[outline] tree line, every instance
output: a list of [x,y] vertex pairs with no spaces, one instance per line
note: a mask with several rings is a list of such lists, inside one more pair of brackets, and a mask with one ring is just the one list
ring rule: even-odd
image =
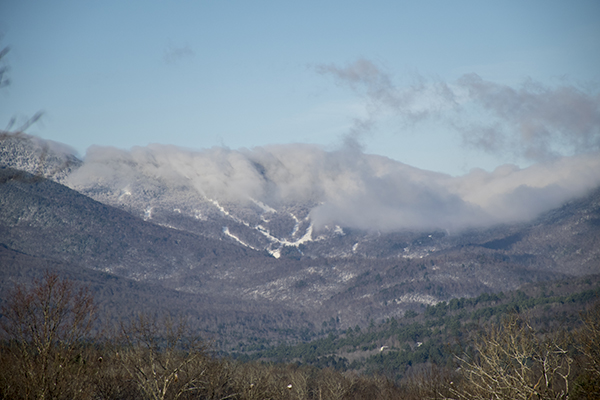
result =
[[[347,364],[332,356],[320,357],[321,365],[302,365],[296,362],[277,363],[260,360],[233,360],[216,354],[207,341],[197,335],[186,320],[176,316],[140,314],[111,328],[98,326],[95,302],[90,291],[49,272],[44,277],[27,286],[17,285],[2,306],[0,321],[3,336],[0,348],[0,399],[362,399],[585,399],[600,398],[600,302],[581,314],[579,327],[574,330],[540,330],[527,318],[516,312],[505,314],[478,330],[453,351],[453,358],[435,358],[430,354],[398,380],[375,370],[351,371]],[[431,307],[426,313],[443,319],[443,308],[461,309],[459,300]],[[396,351],[401,354],[434,352],[431,344],[420,342],[415,348]],[[354,328],[348,335],[349,340],[356,340],[363,335],[381,335],[372,327],[364,332]],[[321,344],[311,343],[314,350],[320,345],[333,348],[337,339],[331,333]],[[425,333],[424,325],[412,325],[416,341]],[[382,350],[372,358],[384,363],[392,359]],[[388,325],[398,327],[397,321],[388,321]]]

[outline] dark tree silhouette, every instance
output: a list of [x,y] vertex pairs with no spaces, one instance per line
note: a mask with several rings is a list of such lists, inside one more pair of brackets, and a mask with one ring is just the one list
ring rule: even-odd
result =
[[60,279],[56,274],[47,273],[42,280],[36,280],[32,286],[17,285],[9,295],[8,300],[2,308],[2,316],[0,324],[10,343],[8,359],[12,362],[2,368],[11,368],[17,386],[26,385],[18,390],[25,394],[25,398],[61,398],[65,397],[78,398],[85,392],[86,380],[81,378],[86,374],[88,364],[85,359],[84,340],[89,337],[94,322],[96,310],[91,293],[85,288],[77,289],[72,281]]

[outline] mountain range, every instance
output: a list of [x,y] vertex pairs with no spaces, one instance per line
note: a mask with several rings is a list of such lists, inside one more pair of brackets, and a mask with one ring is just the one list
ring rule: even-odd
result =
[[[282,336],[321,326],[322,322],[335,319],[341,328],[403,316],[407,310],[418,311],[444,300],[517,289],[524,284],[600,274],[600,186],[569,181],[578,189],[565,194],[566,185],[553,184],[537,188],[521,184],[502,195],[507,205],[501,210],[494,198],[460,192],[468,180],[457,182],[442,174],[422,171],[379,156],[334,154],[303,146],[240,152],[212,148],[203,159],[191,151],[165,147],[133,149],[129,152],[105,148],[91,149],[83,162],[64,146],[22,134],[4,136],[0,142],[0,295],[3,300],[15,282],[26,282],[52,269],[92,288],[104,319],[116,319],[140,311],[166,311],[187,314],[198,327],[213,332]],[[293,158],[306,160],[303,169],[291,168]],[[513,171],[515,180],[524,173]]]

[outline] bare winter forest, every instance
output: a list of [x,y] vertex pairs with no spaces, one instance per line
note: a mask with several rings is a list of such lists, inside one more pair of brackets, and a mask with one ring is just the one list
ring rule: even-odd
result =
[[600,394],[600,303],[596,303],[579,316],[579,321],[551,331],[538,330],[525,313],[507,313],[473,331],[463,345],[441,364],[433,362],[421,363],[398,381],[383,373],[361,373],[345,368],[309,366],[298,362],[276,363],[265,360],[239,361],[215,353],[210,342],[194,334],[184,319],[168,315],[141,315],[114,326],[101,326],[95,316],[96,307],[91,292],[53,274],[47,274],[43,279],[16,287],[2,309],[3,338],[0,356],[0,396],[5,399],[565,399],[594,399]]

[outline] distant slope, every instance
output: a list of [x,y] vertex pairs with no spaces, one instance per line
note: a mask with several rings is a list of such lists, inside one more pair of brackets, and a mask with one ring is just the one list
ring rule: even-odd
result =
[[[17,261],[2,265],[5,289],[18,274],[13,263],[24,269],[59,268],[84,280],[118,282],[132,287],[141,304],[154,304],[146,295],[154,294],[171,310],[190,310],[211,320],[209,325],[233,332],[253,319],[265,329],[286,327],[303,330],[334,318],[342,328],[400,316],[408,310],[420,311],[439,302],[459,297],[474,297],[483,293],[513,290],[525,284],[577,277],[600,272],[600,188],[528,222],[451,232],[439,230],[405,230],[384,232],[333,225],[313,230],[310,199],[272,206],[250,198],[244,203],[218,201],[177,180],[135,174],[122,182],[119,175],[111,176],[112,181],[83,181],[80,193],[57,182],[68,182],[72,171],[77,171],[80,161],[42,144],[39,148],[28,138],[10,138],[15,143],[0,140],[0,164],[10,165],[0,169],[0,249],[5,252],[4,263],[12,257]],[[115,304],[135,298],[115,296]],[[261,173],[259,164],[251,166],[251,173]],[[242,318],[234,317],[240,309],[248,313]],[[13,164],[27,169],[30,173],[11,168]],[[201,301],[206,307],[190,305]],[[156,167],[157,175],[165,173]]]
[[[416,310],[451,298],[476,296],[482,293],[516,289],[525,283],[552,280],[598,272],[598,246],[599,192],[548,213],[531,223],[449,235],[439,232],[428,234],[407,232],[380,236],[380,240],[371,242],[371,253],[385,253],[387,247],[399,245],[413,249],[406,257],[370,257],[363,255],[338,258],[274,258],[235,244],[157,225],[95,201],[55,182],[12,169],[2,168],[0,172],[0,243],[8,253],[20,255],[20,265],[42,263],[59,265],[77,275],[90,270],[137,281],[136,288],[148,288],[159,297],[201,295],[197,300],[213,304],[200,314],[207,315],[220,309],[234,331],[235,321],[224,315],[243,304],[251,315],[263,315],[268,310],[282,316],[287,313],[290,325],[301,326],[310,320],[316,326],[333,317],[340,320],[341,326],[350,326],[402,315],[408,309]],[[187,305],[171,299],[168,306],[181,310],[190,309]],[[352,236],[358,239],[362,232],[349,231],[341,237]]]
[[[160,226],[144,221],[125,212],[97,202],[53,181],[21,171],[0,167],[0,304],[16,283],[29,284],[36,278],[41,278],[46,271],[55,272],[80,284],[91,288],[99,305],[101,319],[115,321],[142,311],[178,313],[188,316],[196,327],[216,333],[221,325],[240,327],[237,332],[255,335],[258,330],[266,337],[273,335],[286,337],[286,333],[271,333],[307,324],[292,309],[266,301],[240,302],[239,295],[232,288],[239,287],[235,279],[225,285],[221,283],[223,275],[235,268],[243,270],[238,279],[245,280],[245,274],[266,273],[272,258],[245,248]],[[180,285],[195,288],[187,291],[177,290]]]
[[140,280],[173,278],[179,269],[196,269],[200,272],[209,267],[213,268],[233,260],[259,258],[265,257],[248,249],[180,231],[158,226],[144,221],[128,213],[100,203],[55,182],[8,168],[0,168],[0,218],[1,242],[9,248],[34,256],[40,256],[85,265],[89,268],[113,273]]
[[69,147],[60,143],[44,140],[21,132],[15,133],[6,133],[0,133],[0,166],[8,167],[28,172],[35,175],[53,179],[60,182],[66,178],[69,174],[82,165],[82,161],[77,158]]
[[45,258],[32,256],[10,249],[0,243],[0,306],[6,301],[10,292],[17,284],[30,285],[34,279],[41,279],[46,272],[56,273],[62,278],[67,278],[80,287],[88,287],[91,291],[98,309],[99,324],[105,329],[118,328],[119,321],[135,316],[142,312],[152,315],[160,315],[164,313],[186,317],[194,328],[199,330],[207,340],[225,343],[229,340],[260,336],[266,339],[272,339],[276,342],[281,339],[294,340],[300,327],[307,327],[307,322],[290,309],[264,302],[244,303],[222,296],[201,295],[177,291],[152,282],[142,282],[99,271],[89,269],[84,266]]
[[344,371],[349,370],[383,374],[397,380],[423,368],[427,364],[450,367],[456,362],[456,356],[467,350],[473,337],[487,325],[493,323],[510,313],[518,313],[539,332],[556,332],[559,328],[571,333],[581,326],[580,312],[600,301],[600,275],[591,275],[584,278],[526,285],[520,290],[490,295],[486,294],[473,298],[460,298],[425,308],[421,313],[407,312],[404,316],[373,322],[368,327],[340,329],[339,320],[332,318],[321,325],[320,338],[296,345],[284,344],[270,347],[266,342],[257,340],[244,343],[233,343],[225,349],[233,356],[248,360],[274,361],[284,363],[298,363],[333,368]]

